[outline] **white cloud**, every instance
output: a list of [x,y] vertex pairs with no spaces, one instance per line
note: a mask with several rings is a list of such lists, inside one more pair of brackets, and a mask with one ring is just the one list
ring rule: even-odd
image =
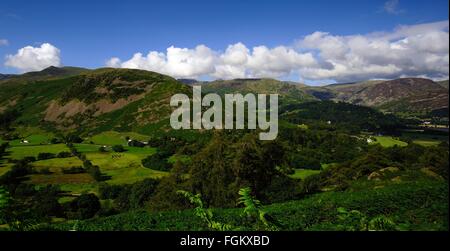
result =
[[121,65],[121,60],[118,58],[117,57],[113,57],[106,61],[106,66],[115,68],[119,68]]
[[16,68],[23,72],[34,71],[41,70],[50,66],[61,66],[60,54],[60,50],[54,46],[48,43],[43,43],[40,47],[36,47],[28,46],[19,49],[15,55],[7,55],[5,65],[7,66]]
[[383,7],[385,12],[386,12],[390,14],[399,14],[404,12],[403,10],[399,9],[399,0],[389,0],[385,2]]
[[9,41],[6,39],[0,39],[0,46],[5,46],[9,45]]
[[391,32],[373,33],[366,35],[339,36],[321,32],[316,32],[305,37],[297,43],[299,48],[317,51],[317,60],[329,63],[333,66],[329,69],[317,68],[302,69],[301,73],[305,79],[333,79],[337,81],[352,81],[370,78],[392,78],[404,76],[426,76],[430,78],[448,78],[449,72],[449,21],[408,26],[401,26]]
[[192,49],[185,48],[169,47],[165,53],[155,51],[151,51],[145,56],[141,53],[135,53],[132,58],[123,62],[119,59],[114,57],[107,61],[107,66],[115,67],[145,69],[170,75],[177,78],[194,78],[207,75],[218,78],[227,79],[245,77],[278,77],[289,74],[293,71],[301,67],[317,65],[311,53],[302,54],[293,49],[282,46],[276,47],[271,49],[264,46],[255,47],[251,50],[241,43],[237,43],[229,46],[223,53],[212,50],[204,45],[200,45]]
[[199,45],[193,49],[183,48],[169,47],[165,53],[154,51],[150,51],[146,56],[141,53],[135,53],[132,58],[123,62],[118,58],[112,58],[107,61],[107,66],[150,70],[151,71],[155,71],[177,77],[195,77],[208,74],[214,71],[214,66],[216,62],[217,58],[214,51],[203,45]]
[[340,82],[379,78],[389,78],[423,76],[436,79],[448,78],[449,72],[449,20],[440,22],[406,26],[400,26],[389,32],[376,32],[363,35],[355,35],[341,36],[318,31],[308,35],[296,42],[294,46],[279,46],[271,48],[263,45],[249,48],[242,43],[231,44],[223,51],[213,50],[204,45],[199,45],[194,48],[185,48],[169,47],[165,52],[151,51],[146,55],[137,52],[128,60],[122,61],[118,58],[112,58],[107,61],[107,65],[112,67],[135,68],[160,72],[178,78],[197,78],[203,76],[225,79],[252,77],[268,77],[281,78],[296,75],[301,79],[312,81],[325,80],[334,80]]

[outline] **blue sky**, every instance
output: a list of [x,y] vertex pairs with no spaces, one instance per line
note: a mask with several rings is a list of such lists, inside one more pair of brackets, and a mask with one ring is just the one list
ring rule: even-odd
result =
[[[312,1],[148,1],[37,1],[4,0],[0,1],[0,39],[4,41],[0,48],[0,56],[3,62],[0,67],[1,73],[15,73],[27,70],[5,65],[6,55],[15,55],[19,49],[28,46],[38,47],[43,43],[48,43],[59,49],[60,64],[93,68],[105,66],[105,62],[112,57],[120,58],[121,62],[129,60],[135,52],[141,52],[145,57],[150,50],[165,53],[169,46],[192,49],[199,45],[205,45],[214,52],[221,53],[230,45],[240,42],[251,51],[253,47],[262,45],[270,49],[280,46],[286,46],[300,52],[306,50],[295,46],[299,40],[318,31],[327,32],[335,36],[344,36],[365,35],[374,32],[391,32],[400,25],[407,25],[411,26],[448,20],[448,0],[420,1],[393,0],[387,1],[330,1],[318,0]],[[299,74],[296,70],[277,75],[281,78],[297,78]],[[209,73],[201,72],[192,77],[203,77]],[[318,53],[315,47],[309,53]],[[444,31],[448,33],[448,28],[443,27]],[[326,61],[329,59],[320,59],[317,61]]]

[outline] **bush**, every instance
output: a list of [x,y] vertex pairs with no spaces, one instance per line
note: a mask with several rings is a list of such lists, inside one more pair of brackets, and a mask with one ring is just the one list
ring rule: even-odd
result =
[[158,152],[154,154],[150,156],[149,156],[141,161],[143,166],[154,170],[167,171],[171,169],[172,165],[169,163],[167,157],[162,153]]
[[71,134],[66,137],[66,142],[69,143],[82,143],[83,139],[78,136],[78,135],[75,134]]
[[37,159],[39,160],[43,160],[48,159],[55,158],[55,154],[51,153],[39,153]]
[[92,167],[93,165],[91,162],[91,161],[84,159],[83,162],[83,167],[86,169],[88,169]]
[[69,152],[67,152],[63,151],[63,152],[58,153],[57,157],[60,158],[67,158],[72,156],[73,155]]
[[73,217],[80,219],[86,219],[91,218],[100,210],[101,206],[99,199],[95,194],[82,194],[82,195],[73,200],[70,204],[70,208],[73,213],[74,213]]
[[120,186],[116,185],[110,186],[103,186],[100,190],[101,196],[104,196],[106,198],[114,198],[114,202],[116,206],[119,210],[124,211],[131,209],[137,209],[141,208],[146,205],[146,204],[154,194],[155,190],[159,183],[159,180],[151,179],[146,179],[142,181],[138,182],[131,185],[124,185]]
[[105,183],[101,183],[99,187],[99,194],[100,198],[104,200],[107,199],[116,199],[125,188],[125,186],[121,185],[110,185]]
[[124,152],[125,150],[123,146],[121,145],[114,145],[112,148],[113,151],[118,152]]
[[97,166],[93,166],[91,167],[86,171],[97,181],[101,181],[103,180],[103,176],[101,172],[99,167]]
[[36,157],[32,156],[26,156],[28,157],[24,157],[23,160],[24,162],[28,162],[27,163],[36,161]]
[[51,144],[55,144],[62,143],[60,142],[62,141],[57,138],[52,138],[50,141]]
[[145,145],[145,144],[139,141],[136,140],[132,140],[128,142],[128,146],[135,147],[144,147]]

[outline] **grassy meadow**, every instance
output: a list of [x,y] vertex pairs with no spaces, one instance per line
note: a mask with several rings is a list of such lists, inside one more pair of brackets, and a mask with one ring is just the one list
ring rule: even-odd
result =
[[[147,147],[133,147],[127,146],[127,138],[144,141],[148,140],[148,136],[132,132],[128,133],[108,131],[95,135],[84,140],[83,143],[75,143],[74,146],[79,152],[85,155],[87,160],[91,161],[93,165],[99,166],[101,172],[109,178],[105,182],[109,184],[131,184],[149,178],[154,178],[158,179],[167,175],[167,172],[150,169],[142,166],[141,160],[155,153],[157,148]],[[98,184],[88,173],[66,174],[62,170],[83,166],[83,161],[75,156],[63,158],[53,158],[33,161],[32,165],[36,173],[30,174],[27,183],[38,185],[44,185],[51,184],[60,186],[62,190],[77,195],[88,192],[98,193]],[[41,130],[27,128],[31,131],[37,134],[30,134],[20,139],[9,141],[10,145],[3,160],[0,160],[0,176],[9,171],[13,164],[9,161],[19,160],[28,157],[33,157],[37,158],[40,153],[51,153],[56,155],[61,152],[70,152],[70,150],[64,143],[54,144],[49,143],[54,135],[50,133],[46,133]],[[126,151],[118,153],[112,150],[113,145],[122,145]],[[174,162],[179,158],[184,160],[189,157],[183,156],[179,157],[175,156],[170,158],[170,162]],[[100,147],[105,147],[106,152],[100,152]],[[64,197],[65,201],[73,199],[73,197]],[[28,143],[21,142],[24,138]]]

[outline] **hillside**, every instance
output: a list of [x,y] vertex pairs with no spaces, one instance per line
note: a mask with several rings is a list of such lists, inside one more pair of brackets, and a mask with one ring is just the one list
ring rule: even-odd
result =
[[298,83],[262,78],[264,79],[244,79],[224,80],[220,80],[204,83],[202,86],[202,92],[213,92],[221,94],[230,93],[240,93],[244,94],[248,93],[263,94],[280,94],[280,104],[295,103],[316,100],[318,100],[304,91],[305,85]]
[[425,114],[432,111],[448,107],[448,90],[440,84],[428,79],[416,78],[402,78],[388,81],[367,81],[354,83],[340,84],[335,84],[322,87],[308,88],[307,92],[321,99],[328,99],[342,101],[354,104],[375,107],[388,112]]
[[0,74],[0,84],[5,81],[12,82],[26,82],[30,81],[45,80],[73,76],[91,71],[89,69],[77,67],[59,67],[51,66],[40,71],[28,72],[20,75],[10,74],[4,75]]
[[[145,131],[150,126],[167,119],[171,111],[169,104],[170,97],[176,93],[190,93],[189,88],[170,77],[152,72],[138,70],[105,68],[92,71],[82,71],[82,73],[67,77],[66,74],[71,74],[79,71],[79,68],[58,68],[52,67],[39,72],[23,74],[19,77],[3,82],[0,86],[0,109],[5,110],[14,106],[21,114],[17,122],[31,126],[44,125],[64,130],[85,127],[89,127],[90,131],[122,130],[133,131]],[[53,77],[49,79],[31,81],[22,79],[53,76],[62,75],[63,77]],[[17,79],[21,79],[20,83]]]
[[[312,231],[323,230],[351,230],[351,227],[358,227],[357,222],[346,226],[341,225],[345,222],[341,218],[338,208],[352,209],[372,217],[376,216],[380,213],[385,212],[395,220],[398,230],[445,230],[445,216],[448,209],[448,197],[443,196],[448,186],[441,183],[431,181],[416,183],[392,184],[385,187],[360,191],[334,192],[329,192],[315,195],[305,199],[281,203],[277,203],[264,207],[265,211],[277,219],[280,223],[282,230]],[[61,230],[68,231],[75,227],[80,231],[167,231],[208,230],[205,223],[195,216],[194,210],[182,210],[184,211],[150,212],[141,211],[125,213],[109,217],[93,219],[79,222],[76,226],[72,222],[63,224],[41,227],[47,230]],[[215,220],[232,223],[233,226],[240,226],[244,230],[256,230],[254,225],[242,223],[242,209],[214,209]],[[428,207],[424,208],[422,203],[429,203]],[[385,203],[376,203],[381,201]]]
[[449,80],[443,80],[445,81],[441,81],[437,82],[438,84],[447,89],[449,89]]
[[[404,131],[406,121],[369,107],[352,104],[351,95],[346,102],[334,102],[348,93],[371,91],[367,97],[376,101],[379,94],[389,100],[419,96],[417,85],[395,81],[340,84],[326,87],[309,87],[299,84],[269,79],[242,79],[201,82],[203,92],[232,93],[280,93],[279,122],[277,140],[259,141],[259,130],[171,130],[169,122],[171,96],[177,93],[192,94],[192,80],[177,80],[168,76],[144,70],[103,68],[70,75],[71,69],[48,68],[41,72],[19,75],[15,79],[3,80],[0,85],[0,196],[11,196],[8,206],[0,211],[14,217],[0,220],[0,228],[17,229],[80,230],[217,230],[195,217],[189,200],[179,196],[179,189],[198,195],[212,211],[216,220],[247,230],[273,229],[250,217],[242,217],[241,190],[248,188],[249,196],[260,200],[269,216],[279,221],[278,230],[368,230],[368,220],[363,225],[341,219],[357,213],[362,220],[383,219],[388,223],[377,230],[445,230],[444,221],[448,207],[443,201],[448,199],[448,133],[434,134],[412,130]],[[442,88],[426,81],[428,90]],[[318,97],[317,92],[333,94],[330,98]],[[401,90],[410,88],[409,92],[401,94]],[[26,215],[31,211],[37,214]]]

